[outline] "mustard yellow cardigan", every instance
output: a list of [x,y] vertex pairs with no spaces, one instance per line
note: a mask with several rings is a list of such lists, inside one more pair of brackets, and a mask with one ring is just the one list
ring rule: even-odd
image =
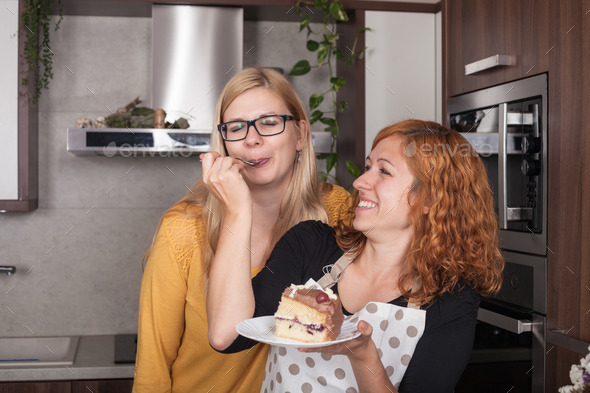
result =
[[[164,216],[145,267],[142,280],[139,310],[138,343],[133,393],[155,392],[162,393],[172,392],[177,393],[258,392],[262,383],[268,350],[268,345],[259,344],[249,350],[234,354],[220,354],[210,347],[208,340],[206,308],[201,251],[206,239],[206,225],[200,217],[201,208],[186,204],[182,207],[189,214],[179,211],[169,211]],[[334,226],[340,218],[347,218],[350,201],[348,192],[341,187],[333,186],[332,190],[324,195],[323,199],[330,225]],[[253,278],[263,267],[252,268]]]

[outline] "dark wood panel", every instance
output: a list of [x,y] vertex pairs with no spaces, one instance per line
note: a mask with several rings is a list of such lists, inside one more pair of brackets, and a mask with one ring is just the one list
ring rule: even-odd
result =
[[0,392],[5,393],[71,393],[71,384],[68,380],[68,382],[54,382],[14,383],[0,383]]
[[[587,147],[590,142],[590,119],[588,111],[590,104],[590,53],[588,46],[590,27],[587,13],[590,8],[590,0],[572,0],[557,2],[545,0],[551,22],[548,27],[551,49],[547,55],[549,66],[549,166],[548,171],[549,181],[548,248],[548,309],[547,328],[566,331],[567,335],[585,341],[590,341],[590,248],[588,244],[590,215],[590,162],[587,157]],[[548,373],[546,392],[553,392],[569,380],[569,368],[579,357],[558,349],[555,357],[548,357],[547,369],[554,372]]]
[[[348,102],[348,108],[342,113],[338,114],[339,132],[337,143],[338,162],[337,167],[337,177],[340,185],[350,190],[354,179],[348,172],[346,168],[346,161],[352,161],[361,167],[364,163],[365,137],[365,63],[364,58],[356,59],[354,66],[347,66],[339,61],[337,65],[337,74],[347,79],[346,84],[338,94],[338,101],[344,101]],[[339,24],[338,28],[342,38],[337,42],[342,53],[347,53],[352,48],[357,31],[365,27],[365,12],[356,10],[348,23]],[[365,47],[364,33],[362,33],[357,44],[357,48]]]
[[[569,370],[572,364],[578,364],[581,357],[581,355],[575,353],[551,344],[547,344],[546,353],[546,370],[548,370],[546,378],[546,393],[553,393],[557,392],[559,387],[571,385],[571,382],[569,376]],[[553,372],[553,370],[560,370],[566,368],[568,372],[567,373],[561,372]]]
[[[234,6],[247,7],[291,7],[296,4],[296,0],[222,0],[218,1],[212,0],[161,0],[157,1],[151,0],[63,0],[63,12],[67,15],[128,16],[137,16],[150,17],[152,3],[162,4],[187,5]],[[390,1],[351,0],[342,0],[343,7],[352,10],[367,10],[413,12],[434,13],[441,11],[441,3],[417,3]]]
[[133,383],[133,379],[123,379],[119,380],[109,380],[87,381],[72,381],[72,393],[90,393],[88,392],[97,393],[129,393],[132,391]]
[[527,49],[522,52],[522,71],[525,77],[546,72],[549,70],[549,60],[552,55],[551,50],[553,43],[550,43],[550,36],[547,27],[551,26],[553,17],[550,13],[550,2],[546,0],[531,0],[524,10],[524,17],[522,21],[524,25],[523,38],[523,48]]
[[436,13],[441,11],[441,2],[433,3],[427,3],[387,1],[353,0],[342,0],[342,3],[345,8],[352,9],[366,10],[385,11],[409,12],[430,13]]
[[[531,8],[529,0],[514,1],[510,0],[449,0],[444,3],[446,23],[446,60],[448,64],[447,73],[448,83],[447,90],[448,96],[453,96],[487,87],[522,78],[523,58],[531,57],[522,53],[529,50],[529,46],[524,46],[525,37],[531,37],[529,33],[525,31],[527,24],[523,23],[524,17]],[[514,56],[515,64],[496,68],[471,75],[465,75],[465,65],[490,57],[497,54]]]
[[0,200],[0,212],[25,212],[34,210],[38,208],[38,200],[21,200],[23,201],[15,200]]

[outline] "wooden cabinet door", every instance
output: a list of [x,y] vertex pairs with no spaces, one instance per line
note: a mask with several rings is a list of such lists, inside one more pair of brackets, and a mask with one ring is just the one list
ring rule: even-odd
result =
[[[447,98],[453,96],[525,77],[531,65],[522,62],[530,63],[532,58],[530,41],[533,39],[531,29],[533,24],[530,20],[537,9],[531,6],[532,0],[446,0],[443,5],[445,52]],[[470,75],[465,75],[465,66],[495,55],[505,55],[513,58],[513,65],[496,67]]]
[[118,379],[114,380],[108,380],[86,381],[72,381],[72,393],[90,393],[88,392],[97,393],[129,393],[132,391],[133,383],[133,379]]
[[71,393],[71,384],[68,380],[67,382],[41,382],[21,383],[0,383],[0,392],[5,393]]
[[[0,16],[0,50],[3,55],[2,75],[0,77],[0,148],[0,167],[2,171],[0,178],[0,211],[30,211],[36,209],[38,205],[38,111],[37,105],[29,101],[26,88],[21,85],[22,78],[27,77],[30,81],[34,80],[24,61],[25,29],[18,29],[19,17],[23,10],[24,0],[3,1],[3,11]],[[33,83],[28,85],[29,93]]]

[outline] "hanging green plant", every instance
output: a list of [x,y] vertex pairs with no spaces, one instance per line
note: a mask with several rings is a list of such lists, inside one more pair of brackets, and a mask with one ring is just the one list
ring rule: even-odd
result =
[[[337,154],[335,150],[339,129],[337,114],[345,110],[348,106],[347,101],[337,101],[337,92],[341,90],[346,83],[346,79],[335,74],[336,61],[341,61],[346,65],[352,65],[357,58],[362,58],[366,48],[357,49],[358,37],[362,32],[371,29],[363,28],[358,30],[351,51],[345,55],[337,47],[340,36],[337,32],[337,22],[350,20],[340,0],[298,0],[294,10],[301,18],[299,31],[305,31],[307,35],[306,49],[311,52],[316,52],[316,64],[312,65],[308,60],[301,60],[296,63],[288,75],[306,75],[314,68],[327,67],[329,76],[329,88],[325,91],[312,94],[309,99],[310,117],[310,123],[314,124],[318,121],[326,126],[324,130],[333,134],[331,153],[320,154],[319,158],[326,160],[326,173],[319,173],[323,180],[331,179],[336,182],[335,178],[330,175],[337,162]],[[319,13],[322,20],[320,31],[313,31],[311,23],[314,15],[303,15],[302,8],[317,10],[313,14]],[[346,166],[349,173],[356,178],[360,175],[360,170],[353,162],[347,161]],[[327,96],[332,106],[330,111],[323,111],[318,108]]]
[[[22,78],[21,82],[23,86],[30,86],[29,95],[29,99],[33,102],[37,102],[43,90],[48,88],[50,81],[53,77],[52,62],[54,54],[50,48],[50,38],[51,14],[54,8],[54,4],[55,0],[24,0],[21,15],[21,27],[26,35],[24,46],[24,59],[28,66],[29,72],[28,76]],[[62,0],[57,0],[57,4],[59,12],[59,18],[55,25],[54,30],[59,29],[62,18]]]

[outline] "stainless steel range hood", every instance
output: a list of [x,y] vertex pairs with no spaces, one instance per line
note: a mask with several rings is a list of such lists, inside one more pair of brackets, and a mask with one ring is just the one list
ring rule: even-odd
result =
[[167,113],[166,120],[172,122],[180,117],[188,118],[191,129],[211,132],[213,128],[215,107],[222,90],[228,80],[242,69],[243,47],[243,9],[234,7],[221,7],[182,5],[152,5],[152,59],[153,71],[152,108],[163,108]]
[[[214,128],[215,106],[223,88],[229,79],[242,69],[243,45],[243,9],[234,7],[220,7],[181,5],[152,5],[152,50],[153,66],[152,107],[164,109],[167,113],[167,121],[172,122],[182,116],[189,120],[190,128],[185,130],[112,128],[67,128],[67,150],[77,155],[91,155],[139,157],[159,156],[164,157],[183,157],[196,155],[210,150],[211,132],[217,132]],[[328,132],[311,132],[315,153],[331,153],[332,135]]]

